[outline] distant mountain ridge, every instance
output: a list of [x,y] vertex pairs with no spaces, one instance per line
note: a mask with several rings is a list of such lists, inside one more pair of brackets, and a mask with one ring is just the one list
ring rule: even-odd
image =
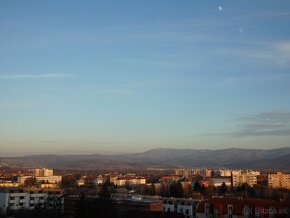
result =
[[196,149],[174,149],[162,148],[154,149],[139,153],[130,154],[108,155],[97,154],[87,155],[34,155],[19,157],[0,157],[0,165],[4,166],[27,167],[31,168],[36,167],[47,167],[61,169],[87,169],[91,170],[96,169],[127,169],[154,167],[174,168],[179,167],[198,167],[221,168],[273,169],[290,170],[290,147],[267,150],[261,149],[249,149],[233,148],[218,150],[210,150],[204,149],[200,150]]

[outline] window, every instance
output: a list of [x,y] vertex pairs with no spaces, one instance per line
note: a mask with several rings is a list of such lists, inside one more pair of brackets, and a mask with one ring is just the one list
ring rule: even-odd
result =
[[185,214],[188,215],[189,213],[189,209],[186,209]]
[[20,196],[20,200],[23,200],[24,198],[24,196]]
[[10,200],[15,200],[15,197],[10,197]]

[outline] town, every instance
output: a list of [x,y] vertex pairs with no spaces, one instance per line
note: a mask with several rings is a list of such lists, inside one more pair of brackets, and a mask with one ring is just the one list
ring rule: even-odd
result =
[[100,171],[57,170],[42,168],[37,169],[2,169],[0,181],[0,205],[1,217],[59,217],[65,217],[69,218],[80,217],[177,217],[193,218],[214,217],[289,217],[290,197],[290,172],[282,172],[233,169],[201,169],[197,168],[189,169],[173,169],[151,168],[129,171],[111,172],[106,170]]

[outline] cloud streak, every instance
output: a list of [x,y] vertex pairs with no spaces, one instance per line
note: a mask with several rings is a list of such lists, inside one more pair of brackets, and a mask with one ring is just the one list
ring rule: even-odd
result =
[[263,112],[265,113],[253,114],[248,115],[238,118],[238,123],[239,121],[238,130],[232,134],[236,137],[261,136],[290,136],[290,113],[288,112]]
[[246,48],[242,47],[242,48],[237,47],[229,48],[220,48],[213,52],[221,55],[234,56],[232,55],[250,59],[254,59],[261,60],[269,62],[269,61],[283,67],[287,66],[288,68],[290,61],[290,41],[279,41],[275,42],[262,42],[251,43],[252,47],[250,48]]
[[50,79],[65,78],[72,77],[72,75],[70,74],[54,73],[56,74],[23,74],[5,75],[0,75],[0,80],[16,80],[33,79]]
[[221,136],[244,137],[248,137],[271,136],[290,136],[290,112],[265,112],[263,113],[246,115],[238,118],[237,121],[238,122],[236,130],[232,132],[218,133],[214,133],[202,134],[198,136]]

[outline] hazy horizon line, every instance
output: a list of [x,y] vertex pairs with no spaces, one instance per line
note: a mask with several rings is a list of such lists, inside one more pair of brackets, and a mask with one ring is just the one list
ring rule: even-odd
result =
[[0,158],[10,158],[17,157],[38,156],[47,156],[52,155],[54,156],[71,155],[118,155],[135,154],[144,153],[153,150],[160,150],[164,149],[171,150],[195,150],[199,151],[203,150],[212,151],[217,151],[233,149],[252,150],[269,150],[290,149],[290,146],[282,146],[284,147],[272,148],[249,148],[237,147],[219,148],[221,149],[213,148],[206,148],[202,149],[190,148],[179,148],[161,147],[153,148],[137,152],[112,152],[108,151],[96,152],[98,151],[86,152],[58,152],[54,153],[48,152],[40,153],[42,152],[29,152],[24,154],[16,153],[11,153],[1,154]]

